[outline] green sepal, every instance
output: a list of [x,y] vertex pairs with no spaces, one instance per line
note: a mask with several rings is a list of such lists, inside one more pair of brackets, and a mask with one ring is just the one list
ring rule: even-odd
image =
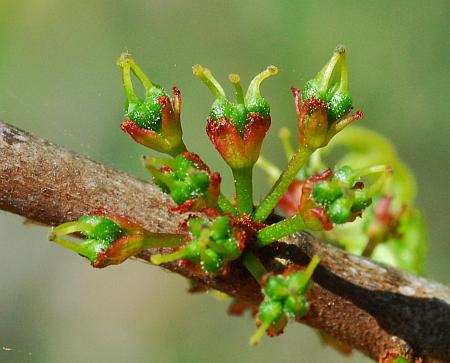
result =
[[188,242],[183,249],[184,253],[184,258],[191,261],[199,261],[200,259],[200,248],[199,244],[197,240],[193,240],[193,241]]
[[393,361],[393,363],[411,363],[411,361],[401,356],[396,357]]
[[363,189],[361,190],[357,189],[359,190],[355,190],[355,198],[351,209],[353,213],[354,212],[358,212],[361,211],[365,209],[372,204],[372,197],[368,191],[369,190]]
[[237,127],[240,133],[243,133],[245,126],[248,122],[247,116],[249,113],[245,106],[241,104],[234,104],[227,100],[222,98],[215,100],[212,106],[210,112],[210,116],[212,120],[217,121],[222,118],[231,119],[233,124]]
[[206,272],[211,273],[215,273],[219,271],[224,266],[224,262],[220,255],[211,248],[206,249],[200,253],[201,259],[201,266]]
[[285,278],[282,276],[273,275],[275,276],[269,276],[265,285],[263,291],[265,295],[272,299],[276,299],[277,300],[285,298],[289,293],[288,284]]
[[193,237],[198,238],[200,237],[201,232],[203,229],[204,228],[208,226],[208,225],[204,219],[196,218],[197,219],[192,219],[188,221],[188,227],[190,232]]
[[327,101],[328,117],[331,122],[342,118],[347,115],[352,108],[352,97],[347,94],[336,93],[331,97]]
[[296,271],[298,272],[294,272],[289,275],[288,280],[289,291],[296,294],[302,294],[306,292],[310,285],[310,277],[306,274],[304,272]]
[[320,99],[327,101],[327,94],[325,91],[321,90],[319,85],[315,79],[308,80],[305,84],[301,93],[302,96],[302,100],[305,101],[312,97],[313,97],[319,100]]
[[284,311],[289,317],[294,318],[298,318],[304,316],[308,311],[309,306],[306,297],[302,295],[289,295],[286,299],[284,303]]
[[322,181],[324,182],[319,182],[314,186],[313,191],[313,197],[316,202],[323,205],[328,205],[335,201],[335,200],[343,195],[343,191],[341,187],[336,183],[328,181]]
[[[176,156],[174,160],[159,158],[147,158],[146,163],[147,169],[152,173],[155,183],[166,193],[170,194],[173,200],[179,205],[190,199],[195,199],[204,195],[208,190],[210,183],[210,178],[206,171],[198,169],[194,162],[188,159],[182,154]],[[170,168],[162,171],[154,166],[158,164],[162,164]]]
[[352,187],[356,181],[355,176],[354,170],[349,166],[346,165],[336,169],[334,172],[334,177],[343,183],[345,183],[348,187]]
[[345,196],[336,200],[327,208],[327,212],[329,217],[332,222],[338,224],[342,224],[348,222],[350,217],[354,199],[350,196]]
[[192,187],[188,184],[175,180],[171,189],[170,187],[170,194],[175,203],[180,204],[184,203],[187,200],[193,197],[194,195]]
[[256,113],[260,115],[265,118],[269,117],[270,115],[270,106],[268,102],[264,99],[262,97],[252,101],[252,103],[251,103],[246,106],[247,108],[248,113]]
[[109,245],[118,238],[123,235],[123,232],[119,225],[110,219],[103,217],[95,215],[86,215],[81,217],[77,220],[81,223],[85,223],[92,227],[90,228],[79,232],[83,235],[88,239],[102,241]]
[[147,93],[145,101],[138,98],[131,100],[127,100],[126,104],[125,111],[129,119],[135,122],[139,127],[157,132],[161,132],[162,114],[161,106],[159,102],[159,97],[164,96],[169,97],[162,87],[154,85]]
[[270,324],[278,320],[282,316],[283,312],[283,307],[282,303],[278,301],[274,301],[266,299],[260,304],[259,308],[258,319],[263,323]]
[[260,95],[260,85],[263,80],[278,73],[278,69],[274,66],[270,66],[252,79],[244,98],[239,75],[235,74],[230,74],[229,79],[235,88],[236,92],[236,103],[233,103],[228,100],[222,87],[212,74],[210,70],[199,65],[193,66],[193,72],[211,91],[216,98],[210,110],[210,119],[214,121],[218,121],[223,118],[229,119],[242,135],[244,132],[244,128],[251,120],[250,114],[256,114],[263,118],[270,118],[270,107],[268,102]]
[[110,247],[111,243],[104,240],[92,239],[88,239],[80,243],[84,251],[80,255],[86,258],[92,263],[94,263],[97,259],[98,254],[103,251]]
[[229,217],[223,216],[219,217],[217,217],[212,223],[210,229],[211,227],[211,238],[215,241],[217,241],[223,239],[227,239],[230,233],[230,226],[228,218]]

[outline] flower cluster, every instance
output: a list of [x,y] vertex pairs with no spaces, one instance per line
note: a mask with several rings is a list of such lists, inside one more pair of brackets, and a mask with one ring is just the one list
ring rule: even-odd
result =
[[[287,230],[294,231],[306,228],[313,231],[327,231],[332,229],[334,225],[338,225],[354,221],[372,202],[372,197],[378,193],[386,177],[391,171],[389,167],[381,165],[363,169],[355,170],[348,166],[339,167],[334,170],[328,169],[320,173],[309,176],[302,180],[296,179],[290,185],[287,191],[279,201],[278,206],[289,218],[276,224],[267,227],[259,231],[258,236],[259,244],[264,245],[279,239]],[[359,178],[373,174],[381,174],[368,188]]]
[[263,286],[263,292],[264,298],[259,308],[257,324],[259,325],[258,329],[250,341],[252,345],[257,344],[266,331],[272,336],[281,333],[287,323],[288,318],[296,319],[305,315],[308,310],[307,294],[310,283],[310,279],[320,260],[318,256],[314,256],[307,267],[305,271],[293,271],[288,268],[283,275],[269,275],[264,277]]
[[189,240],[181,247],[176,251],[170,254],[162,255],[152,255],[151,262],[158,265],[178,260],[185,260],[199,264],[203,270],[207,273],[213,274],[218,272],[224,267],[227,262],[237,259],[242,253],[238,240],[233,237],[230,221],[227,216],[221,216],[210,221],[206,219],[193,219],[188,222],[189,231],[190,233]]
[[[171,195],[172,199],[180,206],[180,211],[185,211],[189,210],[196,211],[204,210],[206,208],[217,208],[217,203],[220,192],[220,186],[221,178],[219,173],[213,173],[197,154],[190,152],[186,152],[178,155],[173,159],[150,157],[145,158],[145,165],[154,178],[154,182],[165,192]],[[157,169],[157,165],[162,166]]]
[[[184,141],[180,118],[181,106],[181,93],[173,86],[173,96],[169,96],[163,88],[151,81],[128,53],[122,54],[116,63],[120,66],[126,98],[125,117],[120,127],[139,143],[169,157],[149,156],[144,158],[145,166],[152,175],[154,183],[175,202],[167,206],[168,211],[182,214],[185,218],[179,227],[181,234],[165,234],[148,231],[125,217],[102,211],[95,211],[53,229],[49,239],[88,259],[94,267],[103,267],[120,263],[146,249],[159,248],[160,253],[151,255],[150,262],[157,265],[175,262],[203,275],[227,274],[234,266],[243,265],[262,287],[264,299],[259,308],[257,331],[250,341],[255,345],[266,332],[270,335],[281,333],[289,318],[298,319],[308,313],[307,295],[312,275],[319,262],[319,256],[314,256],[304,272],[290,267],[281,275],[267,270],[258,256],[257,250],[296,232],[306,229],[323,234],[344,224],[351,224],[374,200],[378,202],[370,218],[366,218],[365,232],[373,242],[372,248],[390,238],[403,235],[401,227],[419,218],[413,209],[392,209],[390,199],[382,196],[395,195],[396,189],[379,196],[390,169],[384,161],[355,167],[343,166],[333,169],[310,167],[321,149],[327,147],[335,136],[354,121],[362,117],[361,111],[351,116],[352,98],[348,90],[348,74],[345,49],[340,45],[319,73],[305,85],[302,91],[292,86],[297,117],[298,145],[296,149],[286,141],[290,133],[283,132],[284,144],[289,160],[286,170],[280,171],[259,156],[262,144],[271,124],[270,106],[267,100],[261,96],[260,87],[264,80],[278,73],[278,68],[271,65],[253,78],[245,94],[238,74],[229,74],[229,80],[234,88],[235,102],[229,101],[224,90],[209,69],[196,64],[192,71],[212,92],[214,101],[206,119],[206,134],[233,173],[235,192],[231,199],[221,192],[221,176],[209,168],[199,155],[188,150]],[[274,184],[270,192],[255,205],[253,199],[253,168],[258,159],[270,169]],[[271,224],[276,218],[270,218],[276,206],[284,211],[287,218]],[[144,97],[138,97],[132,85],[134,76],[144,87]],[[68,235],[84,238],[80,243],[67,239]],[[351,162],[336,164],[354,166]],[[350,160],[362,160],[359,156]]]

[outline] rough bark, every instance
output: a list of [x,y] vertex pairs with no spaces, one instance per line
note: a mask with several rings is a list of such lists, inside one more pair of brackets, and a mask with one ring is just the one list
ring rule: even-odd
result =
[[[258,252],[268,269],[277,270],[288,261],[303,267],[314,253],[321,257],[321,263],[314,275],[310,298],[311,308],[307,315],[301,322],[326,332],[376,360],[383,361],[390,353],[413,354],[415,361],[436,362],[450,362],[450,290],[444,285],[381,265],[361,257],[353,256],[320,241],[306,233],[301,233],[264,248]],[[0,208],[46,224],[53,225],[75,219],[93,209],[103,208],[112,213],[126,216],[149,230],[163,232],[179,232],[179,226],[188,216],[169,212],[167,208],[173,205],[170,198],[153,185],[87,159],[44,140],[37,138],[10,125],[0,122]],[[261,298],[259,286],[239,263],[234,262],[229,274],[213,277],[169,263],[163,267],[204,284],[244,300],[253,305],[257,305]],[[138,257],[147,261],[153,250],[142,252]]]

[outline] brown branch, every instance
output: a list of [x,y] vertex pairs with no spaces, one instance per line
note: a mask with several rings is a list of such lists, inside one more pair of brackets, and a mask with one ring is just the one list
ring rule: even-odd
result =
[[[259,254],[268,269],[277,270],[288,261],[304,266],[313,254],[321,255],[321,263],[315,274],[310,298],[311,310],[301,322],[328,333],[374,359],[382,359],[389,351],[404,354],[413,354],[427,362],[450,362],[450,290],[443,285],[380,265],[364,258],[353,256],[315,239],[307,233],[302,233],[260,250]],[[177,232],[186,215],[168,213],[168,208],[172,203],[170,199],[152,184],[135,179],[125,174],[89,160],[82,156],[66,151],[55,145],[0,122],[0,209],[15,213],[42,223],[53,225],[75,219],[93,209],[104,208],[112,213],[127,216],[151,231]],[[261,298],[259,286],[242,267],[239,262],[234,262],[228,275],[212,277],[180,267],[176,264],[166,264],[166,268],[206,285],[242,299],[253,305],[257,305]],[[148,260],[149,255],[156,251],[147,251],[138,257]]]

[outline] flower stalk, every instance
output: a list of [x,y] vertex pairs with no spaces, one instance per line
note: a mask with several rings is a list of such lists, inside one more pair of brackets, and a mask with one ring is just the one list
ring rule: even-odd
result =
[[252,169],[259,156],[262,142],[270,126],[271,121],[270,114],[270,106],[260,93],[260,85],[263,80],[278,73],[278,69],[274,66],[269,66],[252,80],[245,95],[242,88],[239,75],[230,73],[229,79],[235,90],[236,103],[232,103],[226,97],[225,91],[212,74],[210,70],[199,65],[195,65],[192,72],[207,86],[215,98],[207,122],[206,131],[212,143],[232,170],[234,176],[238,213],[242,215],[251,213],[253,209]]

